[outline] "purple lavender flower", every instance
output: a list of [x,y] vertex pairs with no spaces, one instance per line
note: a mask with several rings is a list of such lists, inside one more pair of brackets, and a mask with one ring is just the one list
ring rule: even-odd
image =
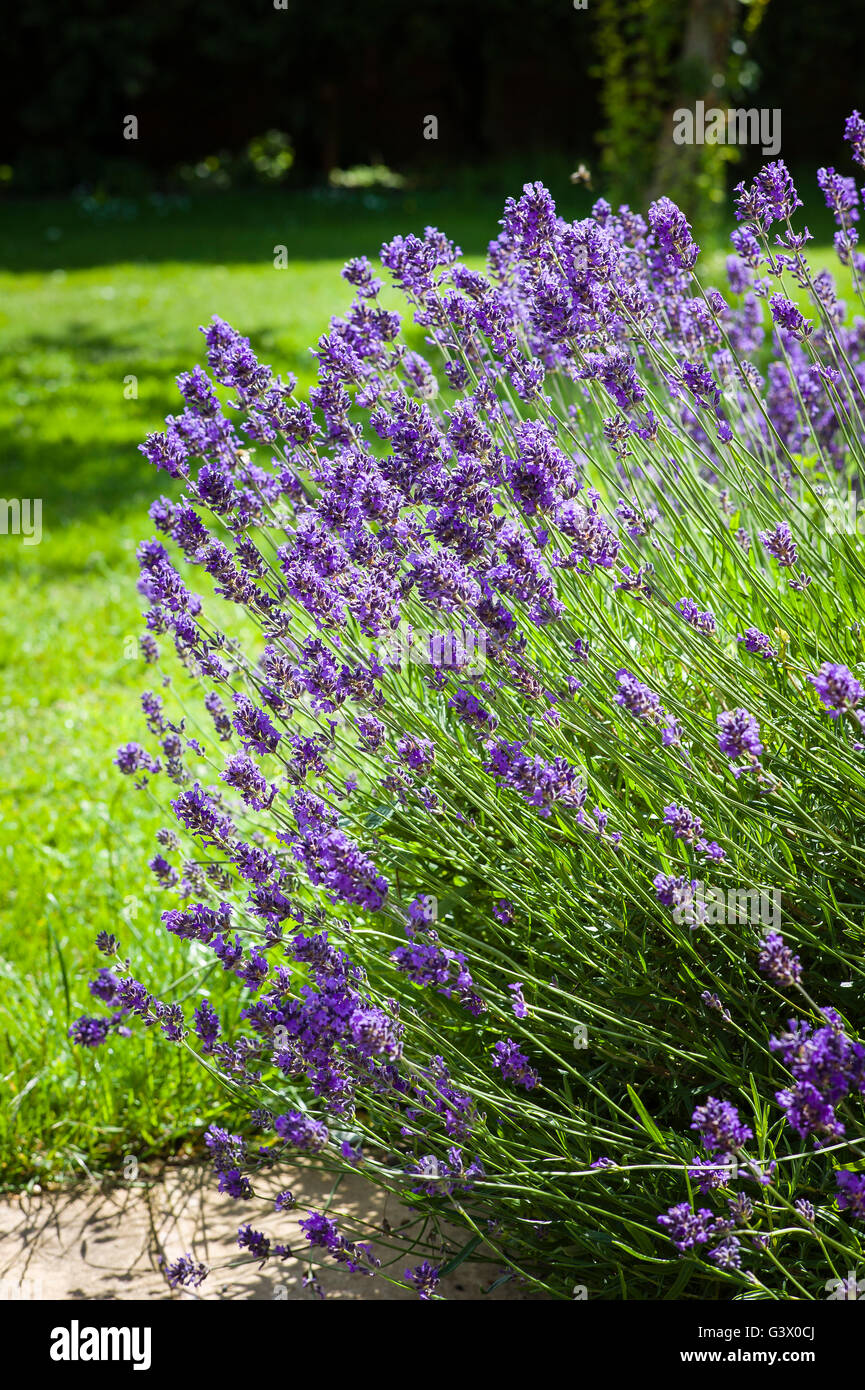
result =
[[701,993],[701,999],[707,1008],[719,1013],[727,1022],[732,1021],[729,1011],[724,1005],[719,996],[715,993],[706,990]]
[[656,263],[667,272],[692,269],[699,255],[699,248],[693,239],[690,225],[682,212],[669,198],[663,197],[650,205],[648,213],[648,220],[657,249]]
[[288,1145],[310,1153],[320,1152],[328,1143],[329,1135],[327,1127],[304,1112],[291,1111],[286,1114],[277,1116],[274,1122],[274,1130]]
[[232,722],[246,749],[254,751],[261,755],[274,751],[281,736],[275,728],[266,712],[256,706],[248,696],[237,692],[234,697],[235,713]]
[[587,794],[586,784],[564,757],[557,756],[548,764],[538,755],[531,759],[523,750],[525,745],[501,740],[487,745],[488,761],[484,763],[484,771],[493,776],[498,785],[515,789],[528,804],[536,808],[541,816],[549,818],[554,804],[576,810],[580,819]]
[[620,551],[620,542],[603,516],[598,512],[596,499],[591,499],[591,505],[587,506],[574,498],[561,504],[557,509],[555,517],[557,526],[571,542],[571,554],[554,562],[563,568],[588,566],[589,570],[600,568],[608,569],[612,567]]
[[863,696],[863,686],[846,666],[836,663],[824,662],[817,674],[808,676],[808,680],[813,684],[822,702],[834,720],[855,706]]
[[825,197],[827,207],[834,213],[836,223],[842,227],[859,220],[858,194],[855,179],[837,174],[834,168],[822,168],[817,170],[817,182]]
[[790,1020],[788,1032],[770,1040],[770,1048],[778,1053],[794,1077],[794,1085],[778,1092],[775,1097],[785,1111],[788,1123],[801,1137],[814,1136],[818,1141],[843,1135],[844,1127],[835,1114],[834,1106],[853,1090],[865,1093],[865,1048],[848,1037],[836,1012],[827,1008],[822,1011],[827,1024],[817,1029],[805,1022]]
[[577,487],[573,465],[558,446],[549,428],[539,421],[527,421],[516,429],[517,457],[509,467],[508,477],[515,496],[524,514],[530,517],[541,511],[549,511],[560,498]]
[[190,453],[177,431],[170,427],[165,433],[155,432],[147,435],[143,444],[138,446],[145,457],[157,470],[163,469],[174,479],[188,474]]
[[213,720],[217,734],[221,741],[226,741],[232,737],[232,726],[225,709],[224,703],[216,692],[209,692],[204,699],[204,705]]
[[382,906],[388,891],[388,885],[373,863],[343,831],[337,827],[319,799],[298,793],[291,801],[292,810],[298,823],[298,833],[280,836],[290,845],[296,859],[303,864],[311,882],[322,886],[331,894],[334,901],[340,900],[376,911]]
[[215,315],[211,324],[202,330],[206,338],[208,362],[218,382],[237,390],[242,400],[246,400],[262,393],[271,380],[270,368],[260,365],[251,349],[249,340],[243,337]]
[[737,1172],[735,1161],[727,1155],[720,1160],[695,1158],[688,1169],[688,1177],[698,1184],[699,1190],[704,1195],[711,1191],[727,1186],[736,1176]]
[[865,1174],[841,1169],[836,1174],[836,1183],[838,1191],[838,1204],[839,1210],[845,1211],[861,1220],[865,1220]]
[[263,1264],[267,1259],[270,1253],[271,1245],[269,1238],[262,1233],[254,1230],[247,1224],[239,1228],[237,1235],[237,1245],[242,1249],[248,1250],[252,1256]]
[[618,671],[616,677],[619,689],[615,697],[615,703],[626,709],[638,719],[645,720],[652,719],[661,712],[660,697],[629,672],[623,669]]
[[789,526],[786,522],[780,522],[773,531],[759,531],[759,539],[769,554],[783,567],[792,567],[797,563],[798,551]]
[[433,986],[446,997],[455,997],[475,1017],[487,1008],[474,990],[472,977],[464,954],[441,946],[437,931],[428,927],[422,934],[418,926],[409,924],[405,927],[410,945],[397,947],[391,954],[391,959],[399,970],[421,986]]
[[192,1254],[188,1252],[169,1264],[162,1262],[163,1272],[168,1283],[171,1288],[184,1287],[198,1288],[209,1273],[208,1269],[203,1263],[194,1261]]
[[83,1015],[68,1029],[68,1035],[76,1045],[91,1047],[97,1047],[104,1043],[110,1026],[108,1019]]
[[755,627],[748,627],[744,635],[738,634],[737,641],[743,644],[748,652],[759,656],[765,659],[771,659],[777,656],[777,653],[771,644],[771,639]]
[[501,1070],[503,1079],[528,1090],[532,1089],[541,1081],[538,1073],[530,1067],[528,1057],[523,1054],[514,1040],[508,1039],[494,1044],[492,1065]]
[[[724,711],[717,716],[718,738],[719,750],[729,758],[746,758],[752,767],[758,765],[758,760],[763,751],[763,746],[760,740],[760,731],[756,718],[743,708],[729,711]],[[746,769],[742,767],[732,767],[733,775],[738,778]]]
[[179,882],[179,876],[177,872],[163,856],[157,855],[150,861],[148,866],[154,874],[161,887],[166,888],[174,887]]
[[182,793],[170,803],[179,821],[194,835],[198,836],[204,844],[212,844],[218,847],[233,839],[234,827],[230,817],[221,810],[216,800],[195,782],[193,788]]
[[375,277],[370,263],[366,255],[348,261],[344,266],[341,272],[346,281],[357,289],[361,297],[375,297],[382,287],[382,282]]
[[857,109],[847,118],[845,125],[845,139],[852,145],[853,158],[865,168],[865,122]]
[[382,746],[385,740],[385,726],[378,720],[372,716],[361,715],[356,719],[356,726],[359,737],[364,745],[371,751],[375,751]]
[[418,1293],[420,1300],[427,1301],[432,1297],[438,1285],[440,1278],[440,1271],[438,1267],[434,1266],[428,1261],[423,1261],[422,1264],[412,1269],[405,1269],[404,1276],[406,1280]]
[[159,771],[159,762],[153,760],[146,750],[136,743],[128,743],[118,749],[114,762],[121,772],[126,776],[145,770],[154,773]]
[[217,1187],[219,1192],[227,1195],[236,1200],[249,1200],[253,1195],[253,1190],[249,1178],[237,1168],[217,1172]]
[[680,1254],[686,1253],[706,1243],[716,1230],[716,1220],[713,1213],[706,1208],[693,1212],[688,1203],[683,1202],[668,1209],[666,1213],[657,1218],[658,1223],[664,1230]]
[[513,996],[511,1005],[515,1018],[522,1019],[528,1016],[528,1009],[523,994],[523,987],[521,982],[515,982],[508,985],[509,990]]
[[741,1122],[737,1109],[728,1102],[710,1096],[705,1104],[696,1108],[693,1114],[690,1128],[698,1132],[704,1147],[709,1153],[732,1154],[754,1135],[752,1130]]
[[749,226],[743,226],[734,230],[731,234],[730,239],[745,269],[739,272],[740,282],[742,287],[741,292],[745,292],[749,284],[753,283],[753,276],[752,272],[760,268],[764,259],[764,254],[758,240]]
[[690,902],[698,885],[696,880],[689,880],[682,876],[670,876],[659,872],[654,878],[653,882],[658,900],[662,905],[672,908],[677,908]]
[[548,191],[540,182],[525,184],[519,201],[509,197],[505,204],[502,226],[522,255],[526,256],[552,241],[556,231],[558,221],[554,202]]
[[412,771],[426,773],[433,765],[435,758],[435,747],[429,739],[423,738],[406,737],[399,740],[397,744],[397,752],[400,758]]
[[223,771],[219,776],[230,786],[239,791],[245,804],[259,811],[269,808],[272,804],[277,792],[276,786],[268,784],[253,760],[246,753],[237,753],[228,758]]
[[398,1060],[402,1054],[401,1027],[397,1025],[379,1009],[367,1008],[356,1008],[349,1020],[349,1034],[352,1042],[362,1056],[367,1058],[382,1057],[392,1060]]
[[663,808],[664,822],[671,827],[675,838],[685,840],[692,844],[702,833],[702,822],[686,807],[673,803]]
[[744,183],[737,184],[736,216],[743,220],[753,220],[766,229],[775,221],[788,219],[801,204],[791,176],[783,161],[778,160],[763,167],[749,190]]
[[203,1054],[211,1053],[221,1031],[219,1017],[208,1000],[202,1000],[195,1009],[193,1021],[193,1027],[202,1044],[201,1050]]
[[461,722],[475,729],[480,733],[490,734],[497,727],[498,721],[496,716],[483,706],[478,697],[471,692],[460,688],[448,702],[448,707],[454,709]]
[[675,607],[689,624],[704,633],[709,634],[714,633],[716,629],[716,617],[709,609],[701,611],[693,600],[687,597],[683,597],[676,603]]
[[708,1258],[721,1269],[739,1269],[741,1265],[741,1254],[740,1241],[735,1235],[727,1234],[719,1244],[708,1252]]
[[107,968],[102,968],[95,979],[89,983],[88,987],[92,995],[102,1003],[110,1007],[116,1004],[119,999],[119,978]]
[[314,1247],[323,1248],[332,1252],[340,1248],[341,1239],[335,1220],[323,1214],[309,1210],[307,1218],[301,1218],[298,1223],[310,1245]]
[[795,1132],[803,1138],[813,1136],[816,1143],[843,1136],[844,1126],[837,1118],[832,1102],[824,1096],[816,1085],[806,1080],[798,1080],[794,1085],[776,1092],[776,1100],[784,1111],[787,1122]]
[[776,932],[769,932],[763,940],[758,960],[759,969],[772,981],[782,987],[787,987],[800,982],[802,973],[800,960],[785,944],[782,936]]
[[807,338],[813,330],[813,325],[806,321],[797,306],[780,294],[776,294],[769,297],[769,305],[773,320],[779,327],[799,339]]

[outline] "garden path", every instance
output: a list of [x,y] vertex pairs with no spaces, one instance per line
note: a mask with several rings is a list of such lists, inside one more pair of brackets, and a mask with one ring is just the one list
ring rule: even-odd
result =
[[[261,1225],[262,1203],[233,1201],[217,1193],[210,1171],[197,1165],[173,1165],[141,1173],[135,1180],[109,1187],[93,1181],[90,1186],[23,1192],[0,1199],[0,1299],[72,1300],[229,1299],[254,1300],[307,1300],[315,1296],[302,1286],[299,1261],[288,1261],[283,1271],[274,1260],[262,1270],[236,1248],[236,1232],[241,1224]],[[291,1184],[298,1208],[262,1224],[297,1251],[307,1248],[296,1221],[310,1207],[320,1210],[327,1200],[333,1179],[307,1169]],[[384,1215],[394,1229],[407,1212],[394,1198],[376,1193],[360,1177],[343,1181],[333,1207],[358,1221],[378,1225]],[[416,1293],[390,1285],[384,1279],[353,1276],[336,1267],[317,1271],[328,1298],[359,1300],[416,1300]],[[500,1273],[497,1266],[464,1264],[441,1283],[439,1291],[452,1300],[479,1299]],[[171,1261],[188,1250],[212,1269],[200,1290],[170,1291],[159,1269],[160,1255]],[[500,1285],[489,1296],[497,1300],[531,1298],[514,1280]],[[420,1263],[419,1257],[406,1251],[392,1268],[399,1277],[405,1267]]]

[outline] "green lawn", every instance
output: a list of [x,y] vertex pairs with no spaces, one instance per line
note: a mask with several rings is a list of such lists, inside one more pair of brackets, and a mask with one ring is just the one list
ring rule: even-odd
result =
[[[134,548],[152,530],[146,508],[167,479],[157,480],[135,446],[180,403],[173,377],[204,356],[199,326],[217,312],[248,333],[264,358],[312,383],[310,346],[352,294],[338,272],[348,255],[376,251],[385,237],[436,221],[454,231],[466,251],[482,252],[501,210],[496,200],[474,207],[399,199],[374,205],[261,196],[241,199],[228,196],[160,216],[149,208],[133,219],[90,219],[72,203],[11,204],[3,210],[0,264],[0,496],[43,499],[43,542],[27,547],[18,536],[0,536],[0,735],[3,751],[0,853],[4,858],[0,931],[0,1071],[9,1103],[0,1107],[0,1184],[63,1178],[88,1167],[116,1167],[128,1151],[142,1155],[194,1136],[221,1097],[181,1049],[166,1049],[142,1031],[94,1055],[70,1046],[67,1024],[88,1008],[87,981],[101,962],[92,942],[100,929],[114,930],[153,990],[180,999],[185,952],[157,926],[161,904],[146,867],[159,821],[111,766],[116,744],[139,735],[138,693],[148,685],[144,663],[128,654],[140,629]],[[283,271],[272,267],[274,245],[287,245],[292,265]],[[137,380],[137,399],[129,399],[129,377]]]
[[[93,1055],[70,1047],[68,1023],[89,1007],[86,983],[100,963],[92,941],[100,929],[114,930],[154,992],[182,999],[185,950],[157,927],[161,902],[147,882],[157,820],[111,766],[115,746],[139,734],[137,697],[148,681],[142,661],[129,653],[140,627],[133,548],[152,528],[145,512],[159,485],[135,447],[180,402],[172,379],[203,356],[197,327],[217,312],[250,336],[263,358],[309,385],[312,378],[309,346],[352,295],[338,273],[348,255],[375,254],[385,237],[435,223],[479,261],[500,214],[501,200],[410,196],[368,201],[270,195],[226,196],[164,213],[147,206],[134,217],[93,217],[71,202],[14,203],[3,208],[0,257],[0,495],[43,500],[42,544],[26,547],[18,536],[0,536],[0,732],[4,757],[0,851],[5,861],[0,929],[0,1069],[7,1101],[0,1109],[0,1185],[62,1179],[87,1168],[117,1169],[125,1153],[146,1154],[191,1142],[221,1101],[217,1090],[186,1055],[141,1032]],[[566,187],[561,202],[565,215],[585,215],[589,198]],[[274,270],[273,248],[287,246],[290,268]],[[129,399],[129,378],[137,382],[137,399]]]

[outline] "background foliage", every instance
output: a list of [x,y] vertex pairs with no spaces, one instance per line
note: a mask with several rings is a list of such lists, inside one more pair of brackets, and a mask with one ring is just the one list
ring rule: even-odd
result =
[[[109,181],[121,188],[145,178],[165,178],[176,165],[222,149],[238,154],[252,137],[273,128],[289,133],[298,154],[292,177],[300,184],[322,178],[335,166],[383,162],[439,182],[456,167],[508,161],[539,152],[592,162],[599,131],[605,170],[636,185],[651,172],[659,128],[672,91],[705,87],[705,74],[684,66],[690,22],[722,23],[747,51],[727,54],[725,73],[733,95],[745,72],[749,104],[783,108],[786,138],[800,159],[818,164],[858,95],[857,38],[863,38],[863,15],[849,0],[786,0],[782,3],[690,0],[592,0],[583,12],[566,0],[435,0],[410,8],[398,0],[314,6],[296,0],[239,9],[235,0],[212,0],[206,10],[186,0],[165,8],[137,2],[120,8],[103,0],[87,0],[70,8],[29,0],[11,14],[4,33],[5,78],[10,115],[0,131],[0,163],[11,167],[19,191],[70,188],[83,181]],[[122,135],[122,117],[137,113],[142,133],[132,161]],[[429,112],[439,116],[439,141],[424,141],[421,121]]]

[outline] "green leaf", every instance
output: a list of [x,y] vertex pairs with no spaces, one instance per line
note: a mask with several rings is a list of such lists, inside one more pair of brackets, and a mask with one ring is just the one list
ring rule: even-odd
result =
[[647,1132],[662,1148],[667,1149],[667,1144],[661,1132],[651,1117],[642,1101],[632,1086],[628,1083],[627,1090],[635,1109]]
[[388,821],[392,816],[395,809],[395,805],[374,807],[364,818],[364,826],[369,829],[375,829]]
[[479,1235],[476,1235],[471,1238],[452,1260],[447,1263],[440,1271],[440,1278],[448,1275],[458,1268],[481,1243],[483,1238]]

